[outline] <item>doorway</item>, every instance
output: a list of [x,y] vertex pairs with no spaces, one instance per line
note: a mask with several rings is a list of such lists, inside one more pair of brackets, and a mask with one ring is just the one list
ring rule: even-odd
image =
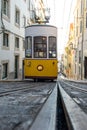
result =
[[84,60],[84,78],[87,79],[87,57],[85,57]]
[[19,56],[15,56],[15,74],[14,78],[17,79],[18,77],[19,64]]

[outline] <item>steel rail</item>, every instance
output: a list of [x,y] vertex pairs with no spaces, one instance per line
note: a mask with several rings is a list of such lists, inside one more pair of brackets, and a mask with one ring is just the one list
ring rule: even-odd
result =
[[78,90],[83,92],[86,93],[87,93],[87,89],[84,89],[80,87],[78,87],[74,85],[72,85],[63,81],[61,81],[67,85],[72,87],[73,88],[78,89]]
[[[18,91],[29,90],[30,90],[31,87],[27,88],[29,87],[21,87],[23,88],[19,88],[7,91],[0,92],[0,97],[3,96],[5,96]],[[33,86],[32,85],[32,87],[33,87]]]
[[[46,84],[34,84],[29,87],[27,85],[26,87],[18,88],[6,91],[0,92],[0,97],[3,96],[5,96],[15,92],[20,91],[30,90],[31,91],[35,89],[35,91],[38,91],[41,87],[41,91],[42,89],[41,85],[42,87],[42,85],[46,86]],[[50,88],[49,92],[48,90],[48,94],[51,93],[51,89],[53,88]],[[36,89],[37,87],[37,90]]]

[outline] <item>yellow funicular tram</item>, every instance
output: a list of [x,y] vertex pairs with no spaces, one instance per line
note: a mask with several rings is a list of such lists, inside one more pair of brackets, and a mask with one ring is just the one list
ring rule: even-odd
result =
[[25,57],[23,63],[24,75],[24,79],[34,79],[34,81],[38,80],[39,79],[49,79],[53,81],[53,80],[57,78],[58,71],[57,58],[57,28],[54,26],[49,25],[45,24],[35,24],[37,25],[33,25],[26,27],[25,32]]

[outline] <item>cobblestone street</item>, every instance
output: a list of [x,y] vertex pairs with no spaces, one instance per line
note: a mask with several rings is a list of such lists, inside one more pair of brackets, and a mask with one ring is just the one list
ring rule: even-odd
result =
[[[11,92],[12,93],[8,92],[8,94],[1,96],[0,97],[0,126],[0,130],[25,130],[29,129],[30,126],[40,110],[46,100],[52,91],[55,85],[55,83],[35,83],[37,84],[30,82],[24,83],[22,82],[18,83],[18,86],[17,83],[13,82],[14,83],[0,83],[0,92],[9,90],[11,91],[15,89],[15,90],[19,88],[23,88],[22,90],[19,91],[19,90]],[[24,86],[25,87],[27,87],[27,89],[24,89]],[[9,89],[6,89],[7,88]]]

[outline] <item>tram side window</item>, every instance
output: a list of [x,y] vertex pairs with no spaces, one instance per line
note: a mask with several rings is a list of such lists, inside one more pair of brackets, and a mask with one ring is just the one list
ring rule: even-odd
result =
[[28,37],[26,37],[25,42],[26,40],[25,45],[25,57],[30,58],[32,57],[32,37],[30,36]]
[[57,57],[57,53],[56,50],[57,52],[56,47],[56,37],[50,36],[49,39],[49,58],[56,58]]
[[34,58],[46,58],[47,56],[47,38],[44,36],[36,36],[38,37],[34,37]]

